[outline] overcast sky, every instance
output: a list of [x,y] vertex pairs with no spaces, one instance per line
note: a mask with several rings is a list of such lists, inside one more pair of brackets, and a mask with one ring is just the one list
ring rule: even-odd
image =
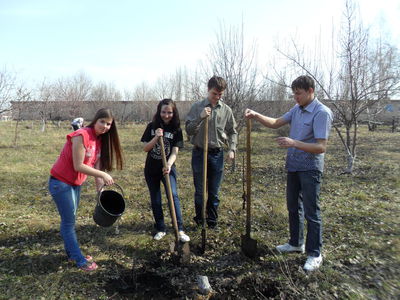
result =
[[[64,76],[68,77],[82,71],[95,81],[113,82],[118,89],[132,89],[143,80],[151,84],[159,77],[166,74],[172,74],[177,68],[185,66],[189,69],[194,69],[199,60],[205,59],[222,23],[226,26],[240,26],[243,19],[245,38],[249,43],[255,40],[258,45],[258,56],[261,65],[274,53],[273,46],[276,40],[294,36],[298,39],[311,42],[322,32],[330,33],[331,25],[339,26],[343,10],[344,0],[281,0],[277,1],[259,0],[198,0],[149,0],[145,1],[125,0],[0,0],[0,69],[6,68],[17,72],[20,78],[34,85],[46,78],[50,80]],[[363,21],[370,26],[375,33],[380,32],[400,49],[400,0],[359,0],[359,4]]]

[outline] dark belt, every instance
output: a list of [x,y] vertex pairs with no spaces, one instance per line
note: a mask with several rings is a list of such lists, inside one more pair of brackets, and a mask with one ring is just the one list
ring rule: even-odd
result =
[[[218,153],[222,151],[222,148],[220,147],[216,148],[208,148],[208,153]],[[204,151],[204,149],[200,147],[196,146],[194,146],[194,149],[198,151]]]
[[55,176],[50,175],[50,179],[58,180],[60,180],[54,177]]

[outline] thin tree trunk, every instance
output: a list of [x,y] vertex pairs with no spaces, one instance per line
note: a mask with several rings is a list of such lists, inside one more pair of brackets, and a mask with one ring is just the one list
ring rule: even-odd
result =
[[357,138],[358,136],[358,123],[357,119],[355,119],[354,128],[353,138],[352,143],[352,155],[355,159],[356,155]]
[[350,135],[351,129],[351,125],[347,125],[346,123],[346,143],[347,147],[351,153],[350,146],[351,148],[351,133]]
[[352,174],[355,161],[356,157],[352,155],[347,155],[347,169],[345,169],[345,171],[341,174]]
[[[355,160],[355,157],[350,149],[350,146],[346,141],[338,127],[335,125],[333,125],[344,147],[346,152],[347,162],[347,168],[340,174],[350,174],[352,173]],[[346,138],[349,138],[349,135],[347,135],[347,127],[346,129]]]
[[46,120],[42,119],[42,125],[41,132],[45,132],[46,126]]
[[17,147],[18,133],[19,119],[17,119],[15,127],[14,136],[14,147]]

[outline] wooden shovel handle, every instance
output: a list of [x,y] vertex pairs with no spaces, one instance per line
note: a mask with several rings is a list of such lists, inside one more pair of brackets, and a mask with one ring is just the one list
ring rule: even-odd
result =
[[208,115],[204,120],[203,142],[203,186],[202,184],[203,190],[203,200],[202,213],[203,229],[205,229],[206,218],[206,214],[207,196],[207,175],[208,155]]
[[[178,241],[179,237],[177,221],[174,202],[173,199],[172,189],[171,186],[169,174],[165,174],[164,177],[166,181],[167,193],[167,195],[170,211],[172,222],[174,228],[176,241]],[[165,168],[167,168],[167,162],[165,150],[163,137],[161,137],[163,136],[159,137],[159,141],[161,149],[162,159],[164,169]]]
[[251,225],[251,184],[252,186],[251,177],[251,134],[252,126],[251,119],[247,119],[246,122],[246,185],[247,183],[246,192],[246,199],[247,203],[246,212],[246,235],[250,237]]

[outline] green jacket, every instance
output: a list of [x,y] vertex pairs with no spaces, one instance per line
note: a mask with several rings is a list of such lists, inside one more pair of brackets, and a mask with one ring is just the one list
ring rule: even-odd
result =
[[[208,147],[211,148],[220,148],[226,145],[229,150],[236,151],[237,139],[236,123],[232,111],[230,107],[221,100],[219,100],[216,106],[212,110],[209,120]],[[201,119],[200,115],[206,106],[211,106],[207,97],[204,100],[196,102],[193,104],[186,118],[185,128],[187,133],[190,138],[192,144],[203,149],[204,119]]]

